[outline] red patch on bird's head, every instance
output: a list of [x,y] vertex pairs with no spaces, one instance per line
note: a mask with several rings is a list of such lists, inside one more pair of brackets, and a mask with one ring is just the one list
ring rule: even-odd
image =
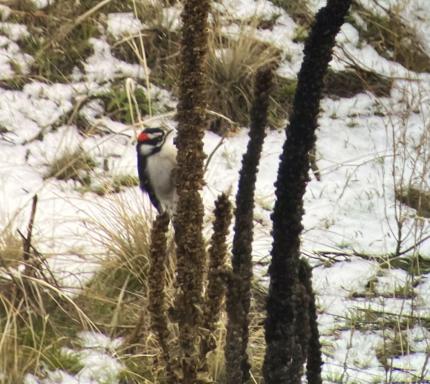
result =
[[149,135],[145,132],[142,131],[138,136],[137,141],[140,143],[146,142],[146,141],[150,140],[150,139]]

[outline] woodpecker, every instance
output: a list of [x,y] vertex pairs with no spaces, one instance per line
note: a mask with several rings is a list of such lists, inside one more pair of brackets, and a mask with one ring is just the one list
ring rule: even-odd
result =
[[159,213],[167,211],[171,216],[175,211],[177,200],[175,174],[176,176],[176,148],[168,136],[174,131],[166,131],[160,128],[146,128],[138,135],[136,148],[137,152],[137,161],[138,173],[140,181],[140,188],[147,193],[152,203]]

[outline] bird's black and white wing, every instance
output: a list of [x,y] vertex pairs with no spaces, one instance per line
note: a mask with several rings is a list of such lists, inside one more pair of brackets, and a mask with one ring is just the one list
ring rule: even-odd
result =
[[160,201],[157,198],[153,188],[152,187],[146,171],[147,162],[147,158],[140,156],[138,159],[138,172],[140,183],[140,187],[142,191],[147,193],[149,197],[151,202],[160,214],[162,211],[162,209]]

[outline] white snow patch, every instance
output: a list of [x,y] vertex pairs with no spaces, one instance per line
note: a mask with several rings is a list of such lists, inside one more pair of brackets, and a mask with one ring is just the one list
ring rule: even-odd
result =
[[232,18],[239,19],[247,19],[255,17],[270,17],[274,15],[279,13],[279,8],[274,5],[270,1],[264,0],[223,0],[212,5],[219,10],[227,12]]
[[31,0],[38,9],[42,9],[52,5],[55,3],[55,0]]
[[416,0],[414,1],[409,1],[404,3],[404,7],[402,10],[402,16],[409,21],[410,26],[412,26],[419,39],[425,50],[428,54],[430,51],[430,3],[426,0]]
[[125,36],[134,35],[138,34],[142,29],[144,27],[142,23],[131,11],[127,13],[112,13],[108,14],[107,25],[107,29],[108,33],[112,35],[116,40]]
[[[23,92],[17,91],[8,91],[0,90],[0,125],[13,133],[9,136],[12,141],[32,140],[42,130],[50,126],[71,109],[72,105],[69,100],[59,97],[57,102],[47,98],[37,96],[33,96],[33,87],[29,86],[30,93]],[[49,85],[46,85],[40,89],[49,89]]]
[[78,334],[82,347],[78,350],[67,348],[62,348],[62,353],[70,355],[79,359],[83,367],[77,374],[73,376],[62,370],[47,371],[47,377],[43,379],[39,379],[33,375],[27,374],[24,380],[24,384],[89,384],[104,383],[119,384],[119,373],[126,367],[116,358],[115,351],[121,345],[122,341],[120,338],[112,339],[99,333],[91,332],[82,332]]
[[355,46],[359,43],[359,33],[352,25],[348,23],[344,23],[341,28],[340,33],[336,36],[336,40],[338,44],[347,44],[345,43],[351,44]]
[[139,65],[126,63],[112,56],[110,46],[106,41],[99,39],[91,38],[90,41],[94,50],[94,54],[88,58],[84,65],[86,74],[85,76],[88,81],[102,82],[107,82],[112,80],[119,76],[124,77],[131,77],[139,79],[145,77],[145,71],[143,67]]
[[[419,382],[427,383],[430,378],[430,366],[429,362],[428,353],[414,353],[412,354],[406,354],[402,356],[390,359],[389,360],[389,364],[392,364],[393,372],[391,380],[394,382],[398,382],[407,380],[411,380]],[[425,381],[420,380],[421,376]]]
[[[54,273],[57,283],[63,288],[63,292],[69,296],[73,297],[79,295],[84,288],[86,283],[93,277],[95,272],[100,268],[100,262],[96,260],[92,260],[86,255],[82,255],[62,253],[55,256],[56,257],[49,258],[47,262],[50,270]],[[64,242],[60,245],[57,241],[53,246],[54,248],[59,254],[59,247],[64,246]],[[78,242],[79,246],[82,250],[83,242]]]
[[430,274],[428,274],[424,277],[423,277],[422,281],[415,289],[418,295],[418,303],[419,308],[429,312],[430,314],[430,293],[429,295],[430,289]]
[[62,155],[67,152],[72,153],[80,147],[83,140],[75,126],[63,126],[58,128],[55,132],[50,132],[45,135],[44,142],[35,142],[31,144],[33,159],[41,163],[48,164]]
[[8,22],[0,22],[0,31],[7,35],[11,40],[16,41],[27,37],[30,35],[26,26],[25,25]]
[[11,78],[16,74],[24,74],[28,73],[29,69],[29,65],[32,63],[33,59],[31,56],[21,52],[19,46],[14,42],[3,36],[0,36],[0,79],[7,79]]
[[375,276],[379,269],[378,263],[357,258],[355,258],[347,262],[339,262],[330,267],[318,267],[313,270],[313,287],[316,293],[326,296],[327,295],[342,296],[346,297],[354,293],[365,293],[367,283]]
[[181,19],[181,15],[182,9],[181,4],[178,4],[171,7],[167,7],[163,9],[162,26],[168,30],[171,31],[176,31],[180,29],[182,21]]
[[115,358],[105,354],[89,350],[83,350],[80,354],[80,356],[85,365],[83,369],[79,373],[77,377],[79,384],[88,383],[119,383],[119,374],[125,367]]
[[95,332],[80,332],[78,336],[79,336],[83,347],[92,349],[107,350],[112,352],[119,348],[123,341],[121,338],[117,338],[113,339],[103,334]]
[[11,10],[8,6],[0,4],[0,15],[1,21],[4,21],[8,19],[12,11]]
[[411,276],[407,272],[403,270],[397,269],[386,269],[381,271],[378,275],[375,287],[377,294],[384,294],[388,295],[400,290],[409,284],[412,286]]
[[308,5],[310,10],[314,13],[316,13],[319,9],[323,7],[327,4],[327,0],[308,0],[307,5]]
[[407,329],[406,332],[408,340],[408,347],[411,351],[416,352],[428,352],[430,349],[430,331],[423,326],[419,326],[417,325],[410,329]]
[[322,375],[326,383],[338,382],[339,378],[342,377],[342,382],[347,383],[359,382],[361,383],[374,382],[377,377],[382,378],[385,372],[383,368],[377,359],[375,352],[376,349],[383,341],[382,337],[373,333],[365,333],[355,330],[350,331],[342,331],[339,335],[329,339],[330,347],[326,361],[322,368]]

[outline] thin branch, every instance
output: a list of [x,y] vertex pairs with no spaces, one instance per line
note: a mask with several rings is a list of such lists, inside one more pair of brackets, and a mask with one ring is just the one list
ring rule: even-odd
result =
[[38,197],[39,196],[35,195],[32,200],[32,205],[30,217],[29,222],[27,228],[27,236],[23,238],[23,258],[25,261],[29,261],[31,256],[30,250],[31,248],[31,244],[33,228],[38,201]]
[[223,136],[215,147],[209,155],[206,161],[204,169],[204,172],[205,174],[208,168],[209,164],[216,152],[222,145],[224,143],[225,137]]

